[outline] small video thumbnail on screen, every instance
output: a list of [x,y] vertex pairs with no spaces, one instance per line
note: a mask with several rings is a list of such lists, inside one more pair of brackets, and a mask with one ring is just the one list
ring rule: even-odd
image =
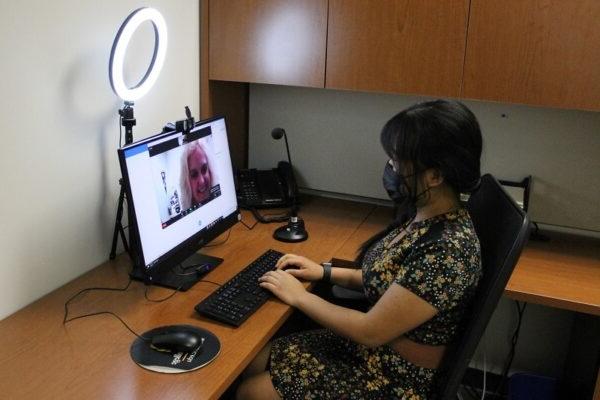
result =
[[160,215],[160,219],[163,229],[208,203],[221,195],[212,140],[212,134],[187,143],[180,144],[180,138],[174,139],[170,142],[163,142],[156,146],[149,147],[153,178],[154,190]]

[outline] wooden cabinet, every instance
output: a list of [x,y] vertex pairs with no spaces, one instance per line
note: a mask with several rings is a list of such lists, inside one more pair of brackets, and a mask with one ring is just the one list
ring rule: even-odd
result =
[[376,91],[457,97],[460,93],[469,8],[469,0],[422,1],[398,0],[374,1],[356,0],[329,0],[326,87],[355,90]]
[[600,110],[600,0],[565,1],[561,0],[471,0],[471,8],[462,97],[469,98],[554,107]]
[[209,6],[209,80],[219,80],[319,87],[324,87],[327,25],[327,0],[211,0]]
[[[563,108],[600,110],[600,0],[439,0],[210,0],[201,0],[209,17],[201,28],[209,33],[203,57],[208,58],[208,77],[203,80],[208,89],[207,80],[261,83],[475,99]],[[209,97],[204,89],[203,98]]]

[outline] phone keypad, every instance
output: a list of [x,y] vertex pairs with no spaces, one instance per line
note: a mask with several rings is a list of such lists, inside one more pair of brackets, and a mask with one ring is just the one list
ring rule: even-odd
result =
[[258,194],[258,190],[256,182],[252,181],[243,181],[241,187],[241,196],[249,201],[258,201],[259,197]]

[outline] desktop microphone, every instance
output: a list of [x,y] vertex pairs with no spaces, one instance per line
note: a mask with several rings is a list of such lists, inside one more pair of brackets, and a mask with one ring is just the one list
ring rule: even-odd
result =
[[[298,242],[306,240],[308,238],[308,234],[305,228],[304,222],[298,215],[297,195],[294,191],[292,198],[292,207],[290,219],[287,224],[276,229],[273,235],[273,237],[277,240],[285,242]],[[284,137],[285,141],[287,154],[293,180],[296,181],[290,154],[289,150],[289,146],[285,129],[277,127],[272,130],[271,134],[274,139],[278,140]],[[290,185],[295,183],[289,182]]]
[[277,140],[281,139],[281,137],[284,137],[285,141],[288,160],[288,161],[291,167],[292,165],[291,159],[290,155],[288,142],[287,137],[287,136],[284,129],[282,128],[277,127],[272,130],[271,134],[274,139]]

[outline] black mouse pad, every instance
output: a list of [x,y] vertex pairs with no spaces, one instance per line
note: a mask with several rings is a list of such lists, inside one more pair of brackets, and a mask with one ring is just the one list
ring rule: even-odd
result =
[[[148,340],[144,340],[138,337],[132,344],[130,348],[130,355],[135,363],[144,368],[153,371],[163,373],[180,373],[187,372],[198,369],[206,365],[216,358],[220,351],[220,343],[217,337],[213,333],[201,328],[189,325],[171,325],[155,328],[140,335]],[[177,332],[180,331],[192,332],[204,339],[203,343],[193,351],[188,353],[171,353],[158,351],[150,347],[150,341],[154,336],[168,332]]]

